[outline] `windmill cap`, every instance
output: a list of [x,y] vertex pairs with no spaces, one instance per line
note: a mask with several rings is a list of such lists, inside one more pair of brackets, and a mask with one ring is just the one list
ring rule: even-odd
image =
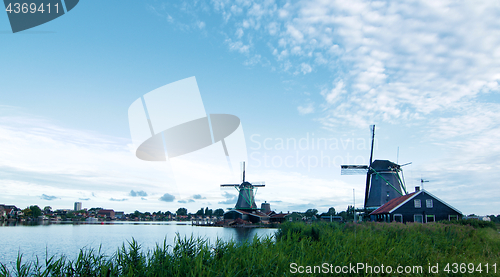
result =
[[390,168],[392,168],[399,169],[400,167],[401,166],[388,160],[375,160],[374,162],[373,160],[371,167],[376,170],[386,170]]

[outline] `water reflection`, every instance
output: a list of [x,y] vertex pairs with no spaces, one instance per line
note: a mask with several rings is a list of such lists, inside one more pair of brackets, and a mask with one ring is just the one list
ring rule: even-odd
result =
[[43,259],[48,253],[49,257],[53,255],[59,256],[64,255],[73,260],[82,248],[102,249],[104,253],[111,255],[125,243],[133,238],[141,245],[143,250],[153,249],[156,244],[162,244],[164,240],[170,245],[174,245],[177,235],[182,238],[187,237],[201,238],[206,239],[213,244],[219,239],[226,242],[233,240],[238,243],[252,240],[255,235],[261,238],[273,235],[277,229],[257,228],[233,228],[193,226],[189,224],[180,225],[175,222],[107,222],[95,224],[66,222],[53,223],[46,221],[32,222],[4,222],[0,224],[0,237],[9,238],[8,240],[3,240],[0,255],[0,262],[14,264],[18,253],[23,254],[23,260],[35,260],[37,256]]
[[263,234],[256,231],[260,229],[256,228],[232,228],[233,231],[235,236],[235,241],[239,242],[252,241],[255,235],[259,238],[267,236],[273,234]]

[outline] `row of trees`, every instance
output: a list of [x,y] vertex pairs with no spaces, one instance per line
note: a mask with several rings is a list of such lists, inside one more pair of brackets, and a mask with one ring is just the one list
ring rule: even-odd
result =
[[355,211],[354,206],[350,205],[349,205],[345,211],[342,211],[337,213],[334,207],[330,207],[327,212],[326,212],[319,214],[318,210],[316,209],[309,209],[302,213],[306,218],[311,219],[314,217],[318,218],[322,216],[340,216],[345,221],[352,221],[354,218]]
[[[181,207],[174,213],[168,211],[164,212],[160,211],[154,212],[146,212],[142,213],[137,210],[133,213],[124,216],[130,219],[146,219],[154,216],[156,220],[168,220],[175,216],[185,216],[189,219],[195,216],[209,217],[216,216],[218,217],[224,215],[224,210],[221,208],[214,210],[207,208],[201,208],[194,214],[188,212],[186,208]],[[103,208],[92,208],[87,211],[84,210],[80,211],[72,211],[61,213],[53,212],[51,206],[45,206],[42,211],[38,205],[32,205],[22,210],[21,218],[31,218],[35,219],[43,215],[58,215],[66,219],[70,219],[81,216],[82,214],[89,215],[95,214]],[[314,217],[318,218],[322,216],[341,216],[344,221],[349,221],[354,219],[354,206],[349,205],[346,210],[337,213],[334,207],[330,207],[327,212],[319,214],[317,209],[308,209],[302,214],[308,218],[312,218]],[[500,215],[495,216],[491,214],[489,217],[492,222],[500,222]]]
[[204,208],[200,208],[196,213],[189,213],[187,209],[182,207],[178,209],[175,213],[168,211],[164,212],[160,211],[154,212],[153,213],[147,212],[142,213],[136,210],[134,213],[132,213],[124,216],[132,220],[139,219],[146,219],[154,216],[156,220],[168,220],[176,216],[181,216],[190,219],[195,216],[209,217],[216,216],[221,216],[224,214],[224,210],[221,208],[214,210],[207,208],[209,207]]

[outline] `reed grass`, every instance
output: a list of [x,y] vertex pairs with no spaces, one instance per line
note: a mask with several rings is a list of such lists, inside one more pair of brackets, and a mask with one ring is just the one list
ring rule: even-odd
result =
[[[108,256],[102,253],[100,249],[95,250],[91,249],[81,250],[76,260],[70,260],[65,257],[49,257],[40,262],[24,262],[20,253],[15,265],[9,266],[0,263],[0,276],[7,276],[292,276],[290,264],[315,266],[324,263],[335,265],[349,265],[349,263],[365,263],[375,266],[383,264],[394,266],[401,265],[405,266],[422,265],[425,269],[423,274],[413,274],[409,276],[430,276],[426,271],[428,264],[465,263],[500,265],[500,234],[493,228],[484,228],[467,225],[434,223],[428,224],[369,223],[357,224],[315,223],[317,224],[288,223],[281,225],[274,237],[253,238],[253,240],[237,243],[233,241],[227,242],[219,240],[212,242],[202,238],[184,237],[177,235],[174,245],[167,245],[166,241],[148,250],[142,249],[140,244],[133,239],[122,246],[112,255]],[[432,274],[432,276],[457,276],[457,274],[447,273],[441,270],[439,274]],[[498,267],[497,274],[483,272],[480,276],[499,276]],[[361,274],[342,274],[342,276],[357,276]],[[469,277],[477,274],[464,274]],[[396,274],[388,274],[385,276],[396,276]]]

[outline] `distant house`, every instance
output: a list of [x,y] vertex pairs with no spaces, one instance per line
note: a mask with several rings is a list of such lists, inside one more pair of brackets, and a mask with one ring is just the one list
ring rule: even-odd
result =
[[269,221],[269,222],[274,223],[282,223],[286,221],[286,216],[290,214],[288,213],[280,213],[278,214],[274,214],[270,216]]
[[107,219],[115,219],[115,214],[114,210],[110,209],[100,209],[97,214],[99,217],[103,217]]
[[67,209],[58,209],[54,212],[58,215],[66,215],[68,213],[72,211],[73,210]]
[[115,211],[115,217],[118,219],[123,219],[124,217],[124,212],[122,211]]
[[286,221],[292,222],[295,221],[302,221],[306,220],[306,217],[302,214],[297,212],[293,212],[288,214],[285,216]]
[[18,211],[20,211],[16,206],[12,205],[8,205],[0,204],[0,217],[10,218],[16,215]]
[[444,220],[452,220],[461,219],[463,215],[460,211],[423,189],[421,190],[417,186],[415,192],[393,199],[371,213],[370,212],[371,221],[392,222],[402,222],[400,223],[413,222],[426,223]]

